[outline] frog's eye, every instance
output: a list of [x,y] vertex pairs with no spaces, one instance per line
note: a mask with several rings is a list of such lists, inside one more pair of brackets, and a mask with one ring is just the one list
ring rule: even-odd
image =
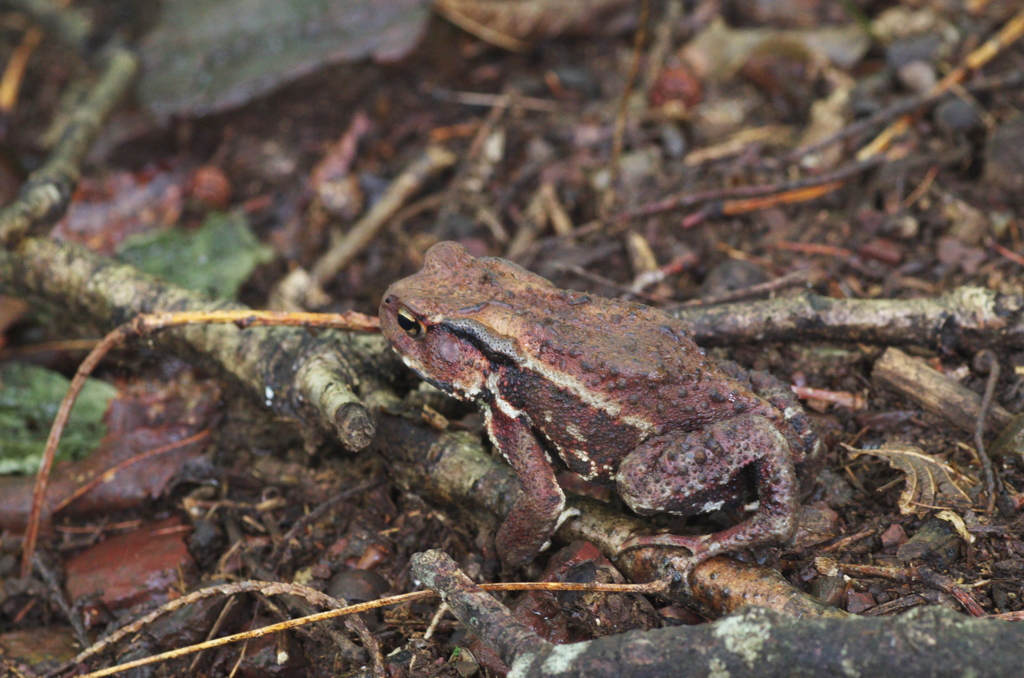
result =
[[407,310],[400,309],[397,314],[397,322],[401,329],[403,329],[407,335],[413,338],[417,338],[423,334],[425,330],[423,323],[416,319]]

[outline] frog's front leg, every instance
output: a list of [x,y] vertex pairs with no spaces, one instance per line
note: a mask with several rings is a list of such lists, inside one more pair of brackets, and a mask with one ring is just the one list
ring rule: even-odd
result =
[[509,416],[498,407],[489,405],[484,407],[485,425],[492,440],[516,472],[522,493],[496,534],[496,545],[499,557],[505,567],[515,567],[528,563],[541,551],[556,529],[559,518],[565,505],[565,497],[558,483],[548,454],[540,445],[528,422],[524,418]]
[[763,415],[747,414],[712,424],[699,431],[660,436],[647,441],[628,456],[621,465],[616,478],[620,494],[631,508],[642,515],[663,512],[688,514],[715,510],[734,497],[736,476],[745,466],[751,466],[755,473],[759,505],[753,516],[731,528],[709,535],[685,536],[668,534],[636,538],[624,543],[623,549],[651,546],[673,546],[688,548],[694,554],[689,570],[716,554],[789,538],[794,530],[798,488],[794,465],[788,443],[776,425]]

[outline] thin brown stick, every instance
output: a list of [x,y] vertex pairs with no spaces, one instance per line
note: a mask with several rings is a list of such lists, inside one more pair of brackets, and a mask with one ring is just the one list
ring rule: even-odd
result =
[[[470,106],[475,106],[493,108],[506,108],[509,104],[509,93],[500,94],[454,91],[437,88],[431,91],[431,96],[440,100]],[[534,97],[515,95],[515,106],[524,110],[545,113],[557,113],[565,109],[564,105],[556,101]]]
[[0,115],[8,115],[15,107],[26,67],[30,56],[42,41],[43,33],[40,29],[32,27],[28,30],[23,37],[21,42],[8,59],[8,63],[0,80]]
[[[388,606],[431,597],[438,594],[430,590],[407,593],[327,611],[287,621],[177,649],[85,674],[80,678],[99,678],[142,666],[175,658],[240,641],[252,639],[317,622]],[[665,590],[662,581],[641,584],[566,583],[556,582],[515,582],[495,584],[484,584],[479,587],[485,591],[521,591],[532,590],[555,591],[601,591],[611,593],[657,593]],[[190,603],[205,597],[223,592],[224,587],[212,587],[188,595],[169,604],[131,625],[134,630],[126,631],[127,627],[122,628],[103,642],[105,647],[138,630],[143,621],[148,623],[164,612],[180,608],[186,599]],[[261,582],[243,582],[245,589],[230,592],[259,591],[268,595],[287,592],[281,588],[290,585]],[[102,649],[95,645],[73,659],[68,665],[79,665],[84,660]]]
[[620,170],[620,160],[624,144],[624,137],[629,107],[629,100],[639,75],[641,58],[644,43],[646,42],[647,26],[650,14],[650,0],[641,0],[639,11],[631,61],[624,88],[618,103],[613,134],[610,164],[612,179],[609,183],[609,188],[602,201],[605,209],[610,208],[614,201]]
[[496,126],[506,113],[513,100],[518,101],[518,94],[513,92],[505,92],[498,97],[478,128],[472,140],[443,195],[434,223],[434,234],[440,233],[454,209],[455,198],[470,168],[476,161],[486,141],[490,136]]
[[779,205],[806,202],[813,200],[839,189],[845,185],[846,179],[788,190],[768,196],[725,201],[722,206],[722,215],[732,216],[765,209]]
[[982,370],[988,369],[988,376],[984,393],[975,426],[974,436],[977,453],[983,469],[985,481],[986,503],[986,512],[990,515],[994,512],[997,492],[995,476],[992,461],[985,449],[984,437],[988,416],[992,405],[995,388],[999,378],[1000,372],[998,357],[990,350],[986,349],[979,352],[975,358],[975,365]]
[[61,340],[38,343],[0,349],[0,360],[5,360],[10,358],[37,354],[45,352],[58,351],[71,351],[87,352],[93,349],[97,343],[98,339],[79,339],[77,340]]
[[119,472],[135,464],[167,452],[173,451],[204,440],[210,436],[210,430],[206,429],[186,438],[154,448],[125,460],[109,469],[98,474],[89,481],[80,486],[53,508],[54,513],[61,511],[73,502],[101,484],[112,481]]
[[49,478],[59,441],[71,413],[72,408],[89,375],[104,356],[111,350],[123,344],[132,331],[128,325],[123,325],[106,336],[89,354],[79,367],[59,407],[50,431],[37,473],[33,493],[32,505],[24,539],[21,569],[21,578],[26,578],[31,574],[32,560],[35,550]]
[[361,218],[342,239],[330,248],[313,266],[311,273],[314,282],[321,286],[346,266],[374,237],[388,222],[388,221],[427,180],[454,164],[457,159],[453,153],[439,146],[430,146],[415,161],[393,180],[381,198],[368,213]]
[[786,193],[812,187],[827,185],[854,177],[882,163],[885,158],[877,156],[863,161],[851,163],[831,172],[787,182],[773,184],[745,186],[670,197],[636,209],[626,211],[612,217],[612,222],[621,222],[655,215],[660,213],[692,207],[706,203],[748,199]]
[[764,296],[787,288],[807,284],[811,279],[811,273],[806,270],[795,270],[772,280],[709,296],[692,299],[677,305],[672,305],[666,308],[671,309],[681,307],[708,306],[739,301]]
[[987,244],[1001,256],[1018,265],[1024,267],[1024,256],[1021,255],[1008,249],[992,239],[988,239]]
[[379,331],[379,321],[375,318],[352,312],[336,314],[291,313],[246,310],[241,311],[188,312],[142,315],[116,328],[99,342],[80,365],[59,407],[48,437],[34,486],[32,506],[24,540],[21,574],[26,578],[31,572],[31,560],[35,550],[49,478],[58,445],[74,404],[88,377],[107,353],[125,343],[129,338],[151,332],[184,325],[220,323],[233,323],[242,328],[257,325],[277,325],[304,326],[366,332]]

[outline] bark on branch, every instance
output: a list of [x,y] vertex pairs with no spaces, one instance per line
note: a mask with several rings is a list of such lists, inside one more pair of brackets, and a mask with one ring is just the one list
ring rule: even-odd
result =
[[696,342],[707,345],[725,345],[756,342],[829,341],[869,343],[887,345],[919,345],[951,352],[971,352],[988,347],[1024,348],[1024,299],[1011,295],[999,295],[985,288],[964,286],[938,297],[900,300],[864,300],[828,298],[809,292],[794,296],[717,306],[682,309],[674,314],[691,324]]
[[[367,358],[381,354],[384,340],[376,336],[358,336],[336,331],[320,331],[315,338],[302,328],[239,328],[233,325],[198,325],[161,332],[154,340],[170,351],[235,378],[247,391],[279,415],[304,423],[309,436],[322,429],[335,431],[344,446],[355,451],[367,446],[375,433],[372,420],[357,392],[370,396],[379,375]],[[28,238],[13,250],[0,252],[0,292],[41,301],[59,310],[60,316],[92,326],[105,333],[141,313],[245,309],[241,304],[208,298],[142,273],[133,267],[93,253],[77,245],[45,239]]]
[[979,675],[998,677],[1020,676],[1020,658],[1024,652],[1024,626],[967,617],[939,607],[923,607],[898,617],[800,618],[752,607],[709,624],[636,631],[568,645],[551,645],[514,619],[507,609],[473,584],[444,552],[430,551],[412,557],[413,574],[443,597],[456,617],[502,657],[518,678],[556,675],[560,678],[617,676],[757,676],[761,678],[783,678],[796,675],[823,675],[900,676],[904,678],[937,678]]

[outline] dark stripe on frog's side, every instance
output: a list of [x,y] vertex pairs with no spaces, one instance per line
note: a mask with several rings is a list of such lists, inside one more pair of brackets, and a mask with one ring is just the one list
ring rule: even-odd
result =
[[507,365],[517,365],[522,363],[523,359],[515,350],[511,340],[495,338],[484,326],[472,320],[464,319],[460,320],[445,320],[439,326],[451,334],[470,343],[492,362]]

